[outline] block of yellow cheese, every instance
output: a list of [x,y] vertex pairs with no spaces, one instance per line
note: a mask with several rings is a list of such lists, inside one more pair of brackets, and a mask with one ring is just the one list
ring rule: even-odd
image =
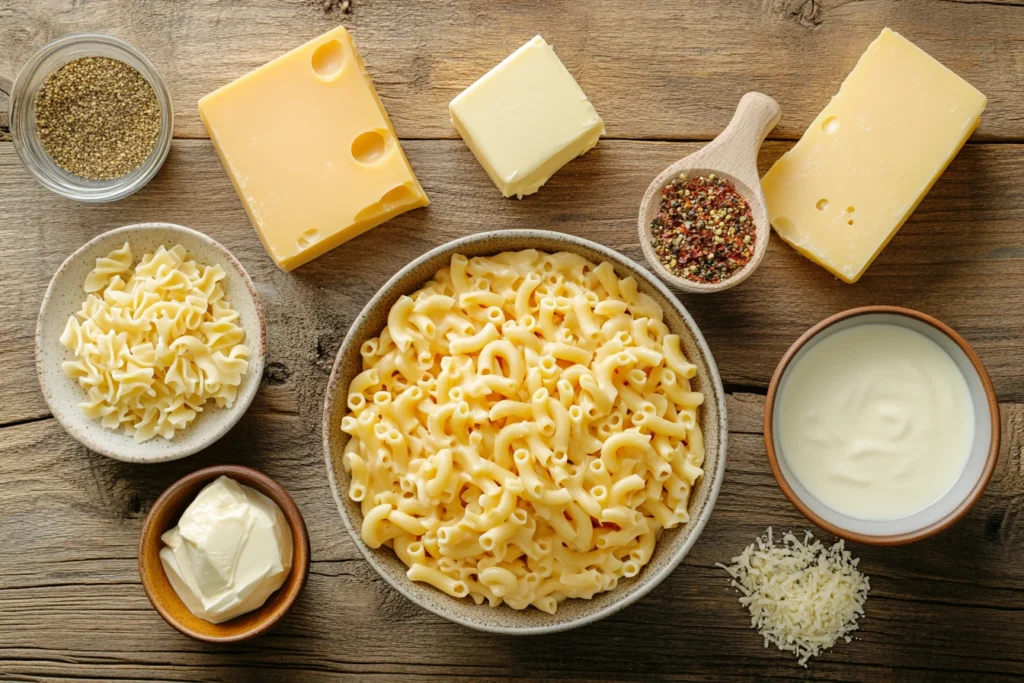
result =
[[200,115],[226,169],[269,255],[286,272],[403,212],[429,203],[411,168],[351,36],[341,26],[309,42],[199,100]]
[[563,165],[595,146],[604,130],[603,121],[573,77],[541,36],[536,36],[453,99],[450,104],[451,122],[505,198],[533,194]]
[[778,235],[795,248],[849,284],[857,281],[910,215],[977,126],[987,100],[983,94],[902,36],[886,28],[866,51],[837,94],[813,122],[795,146],[775,163],[762,180],[770,220]]

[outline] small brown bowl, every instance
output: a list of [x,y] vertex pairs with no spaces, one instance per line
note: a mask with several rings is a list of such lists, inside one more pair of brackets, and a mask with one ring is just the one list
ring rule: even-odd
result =
[[[182,633],[198,640],[217,643],[227,643],[251,639],[271,629],[290,608],[303,588],[308,574],[310,555],[308,535],[302,514],[286,491],[278,484],[262,473],[246,467],[223,464],[199,470],[177,481],[157,499],[145,520],[139,544],[139,569],[144,589],[153,606],[168,623]],[[213,624],[193,615],[180,599],[166,576],[159,555],[162,546],[161,535],[177,524],[184,511],[204,486],[223,474],[264,494],[279,506],[291,529],[294,547],[293,566],[285,582],[260,608],[220,624]]]
[[[966,514],[982,494],[996,466],[1000,441],[1000,418],[998,401],[990,379],[978,356],[965,340],[951,328],[932,316],[906,308],[890,306],[866,306],[848,310],[829,317],[808,330],[791,346],[779,363],[769,386],[764,412],[764,438],[770,467],[781,490],[793,505],[811,522],[837,536],[855,542],[884,546],[900,545],[918,541],[946,529]],[[938,344],[954,361],[966,379],[975,413],[975,435],[966,465],[959,478],[945,494],[925,509],[903,518],[892,520],[860,520],[835,511],[816,498],[802,486],[790,470],[775,438],[775,409],[777,396],[791,362],[799,359],[801,352],[831,334],[858,325],[872,323],[896,324],[919,332]]]

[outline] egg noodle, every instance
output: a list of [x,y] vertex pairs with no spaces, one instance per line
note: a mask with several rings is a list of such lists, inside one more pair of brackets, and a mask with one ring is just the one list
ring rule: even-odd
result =
[[373,549],[387,544],[407,566],[410,580],[425,582],[453,596],[522,610],[531,605],[552,614],[564,598],[590,598],[637,574],[650,561],[660,531],[687,522],[690,491],[703,472],[704,446],[696,414],[704,396],[689,387],[697,369],[682,354],[679,336],[670,333],[657,302],[640,292],[633,277],[619,279],[608,261],[596,266],[578,255],[530,250],[469,259],[459,254],[422,289],[395,302],[382,334],[362,344],[363,370],[350,384],[342,430],[350,435],[342,463],[351,476],[349,498],[362,504],[362,540]]
[[74,352],[75,359],[63,363],[63,371],[87,391],[87,400],[80,404],[87,416],[100,419],[104,427],[114,430],[122,428],[139,443],[159,435],[168,439],[189,426],[211,398],[220,408],[233,405],[238,387],[248,367],[249,350],[243,343],[245,333],[238,323],[239,315],[228,303],[220,283],[226,275],[220,265],[199,266],[180,244],[168,250],[161,246],[152,254],[145,254],[133,271],[131,246],[127,243],[98,260],[84,282],[88,297],[79,311],[69,319],[59,341]]

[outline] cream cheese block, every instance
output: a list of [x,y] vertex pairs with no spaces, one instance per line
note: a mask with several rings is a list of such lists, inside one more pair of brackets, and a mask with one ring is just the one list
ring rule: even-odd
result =
[[276,503],[254,489],[222,475],[203,489],[182,515],[178,525],[163,534],[161,538],[165,546],[160,552],[160,559],[170,584],[189,610],[198,617],[215,624],[229,620],[258,608],[283,585],[293,565],[294,540],[287,522]]

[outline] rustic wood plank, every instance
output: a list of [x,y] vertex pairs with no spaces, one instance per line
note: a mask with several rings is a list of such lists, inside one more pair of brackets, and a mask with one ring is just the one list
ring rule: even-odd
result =
[[[325,377],[348,326],[376,290],[404,264],[433,247],[460,236],[500,228],[547,228],[593,239],[643,262],[635,226],[637,207],[649,181],[660,169],[697,148],[693,143],[657,143],[608,140],[561,171],[538,194],[521,201],[502,199],[461,141],[408,141],[403,145],[433,204],[402,216],[342,246],[288,275],[279,271],[265,254],[208,140],[183,140],[175,142],[168,162],[155,181],[134,196],[112,205],[87,206],[59,199],[34,183],[21,166],[10,143],[0,145],[0,244],[9,296],[0,299],[0,425],[47,416],[48,412],[36,383],[32,343],[38,308],[49,279],[66,256],[99,232],[128,223],[151,220],[176,222],[201,230],[226,244],[249,270],[268,310],[270,377],[296,375],[300,409],[319,413],[322,397],[307,377]],[[1024,402],[1019,372],[1024,356],[1024,231],[1024,144],[968,144],[878,260],[856,286],[842,283],[774,237],[761,268],[742,286],[709,297],[681,296],[705,334],[727,385],[765,388],[784,350],[808,327],[839,310],[866,304],[900,304],[935,315],[957,329],[976,348],[992,376],[1001,401]],[[765,170],[791,143],[771,142],[762,150],[761,165]]]
[[777,98],[784,115],[773,136],[796,139],[831,97],[871,40],[887,25],[897,29],[989,96],[989,105],[976,139],[1024,140],[1024,41],[1019,40],[1024,11],[1018,2],[906,1],[791,0],[667,3],[660,0],[573,0],[476,3],[466,0],[397,3],[389,0],[351,0],[352,13],[324,12],[314,0],[256,0],[224,2],[9,0],[0,6],[0,72],[12,73],[36,50],[57,37],[78,31],[112,32],[141,48],[164,74],[176,106],[176,134],[182,137],[206,137],[195,107],[199,97],[340,23],[352,30],[399,135],[414,138],[454,137],[446,107],[451,98],[537,32],[551,43],[605,119],[609,136],[650,139],[711,139],[726,125],[741,94],[758,89]]
[[[746,680],[763,675],[832,681],[873,678],[899,682],[926,678],[995,680],[1024,675],[1024,655],[1018,645],[1024,615],[1024,405],[1004,405],[1005,441],[999,469],[985,496],[962,522],[933,539],[898,549],[854,547],[874,586],[857,640],[831,650],[806,673],[791,656],[762,646],[722,571],[716,568],[769,526],[802,531],[808,526],[777,489],[767,466],[761,434],[753,433],[764,397],[731,396],[730,407],[744,430],[732,434],[727,474],[714,515],[685,564],[643,601],[604,621],[566,634],[522,639],[481,634],[450,624],[416,607],[387,586],[361,558],[345,531],[327,488],[316,435],[317,415],[280,412],[268,406],[290,402],[286,383],[263,388],[261,400],[228,436],[209,450],[183,461],[145,467],[131,466],[91,454],[67,437],[53,419],[3,429],[0,441],[0,485],[6,493],[0,500],[0,544],[19,551],[0,554],[0,675],[47,678],[53,676],[166,680],[314,680],[332,673],[361,681],[436,676],[477,680],[507,680],[504,676],[561,680]],[[279,630],[253,643],[226,648],[198,643],[172,631],[149,606],[139,582],[134,552],[143,517],[159,493],[178,477],[199,467],[222,462],[244,463],[263,470],[286,486],[304,513],[312,540],[313,562],[308,587]]]

